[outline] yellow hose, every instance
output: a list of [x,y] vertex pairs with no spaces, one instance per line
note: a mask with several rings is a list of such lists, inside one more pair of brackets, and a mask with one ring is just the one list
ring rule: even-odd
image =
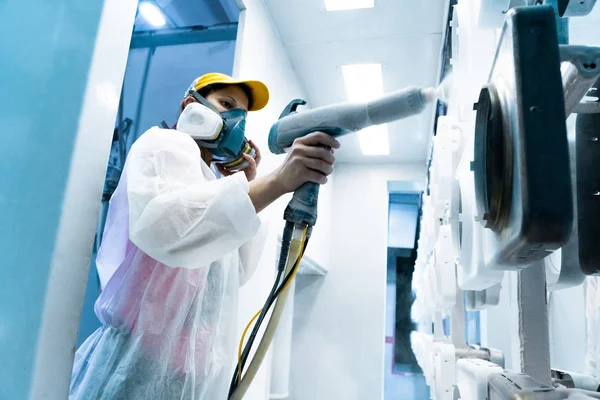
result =
[[[283,288],[277,299],[275,307],[257,350],[248,368],[247,372],[241,380],[237,389],[233,395],[232,400],[241,400],[248,389],[264,359],[276,330],[289,293],[289,286],[295,277],[297,271],[303,255],[304,243],[306,239],[307,229],[303,227],[302,234],[302,238],[292,240],[284,274],[286,277],[293,267],[292,276]],[[246,328],[244,335],[240,344],[241,350],[244,337],[253,321],[260,315],[261,309],[250,322]],[[238,354],[238,365],[240,365],[241,351]],[[239,375],[241,376],[241,370]]]

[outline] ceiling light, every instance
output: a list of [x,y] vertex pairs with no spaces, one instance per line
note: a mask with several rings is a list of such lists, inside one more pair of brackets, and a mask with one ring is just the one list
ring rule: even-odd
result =
[[357,9],[374,8],[374,0],[325,0],[325,4],[327,11],[336,11]]
[[139,11],[142,16],[146,19],[146,21],[155,27],[162,27],[166,25],[166,20],[162,12],[159,7],[155,4],[151,2],[145,2],[140,3],[139,7]]
[[[352,102],[367,102],[383,96],[383,91],[382,72],[380,64],[357,64],[355,65],[342,65],[342,73],[344,78],[348,100]],[[358,133],[361,150],[364,155],[389,155],[390,151],[389,146],[389,137],[387,124],[369,127]]]
[[390,154],[388,128],[386,124],[369,127],[359,132],[358,135],[362,154],[366,156],[384,156]]

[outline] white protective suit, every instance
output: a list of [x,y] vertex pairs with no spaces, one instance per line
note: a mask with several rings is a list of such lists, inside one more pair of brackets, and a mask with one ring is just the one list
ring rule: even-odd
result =
[[217,180],[212,170],[202,161],[199,148],[189,136],[179,131],[152,128],[138,139],[131,149],[118,187],[111,201],[102,246],[98,255],[97,264],[103,290],[95,305],[95,311],[103,326],[85,341],[76,354],[69,399],[152,400],[225,400],[234,364],[237,323],[236,319],[239,285],[245,283],[257,266],[266,236],[248,194],[249,185],[243,172]]

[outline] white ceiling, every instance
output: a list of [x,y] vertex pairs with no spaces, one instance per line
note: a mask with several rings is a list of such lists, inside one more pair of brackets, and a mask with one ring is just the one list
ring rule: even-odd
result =
[[[324,0],[264,0],[283,41],[294,68],[307,92],[308,100],[313,107],[317,107],[347,100],[340,65],[359,63],[381,63],[385,93],[413,85],[426,87],[436,85],[442,42],[442,32],[446,15],[446,0],[375,0],[375,8],[331,12],[325,11]],[[389,125],[390,143],[390,156],[362,156],[356,134],[342,138],[342,149],[337,153],[339,162],[422,162],[426,160],[432,125],[433,107],[428,112]]]

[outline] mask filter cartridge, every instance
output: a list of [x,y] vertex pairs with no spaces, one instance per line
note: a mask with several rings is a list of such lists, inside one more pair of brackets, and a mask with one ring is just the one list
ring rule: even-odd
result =
[[179,119],[177,125],[177,129],[189,135],[196,140],[213,140],[217,139],[223,127],[223,120],[221,116],[212,110],[202,104],[194,102],[186,106]]

